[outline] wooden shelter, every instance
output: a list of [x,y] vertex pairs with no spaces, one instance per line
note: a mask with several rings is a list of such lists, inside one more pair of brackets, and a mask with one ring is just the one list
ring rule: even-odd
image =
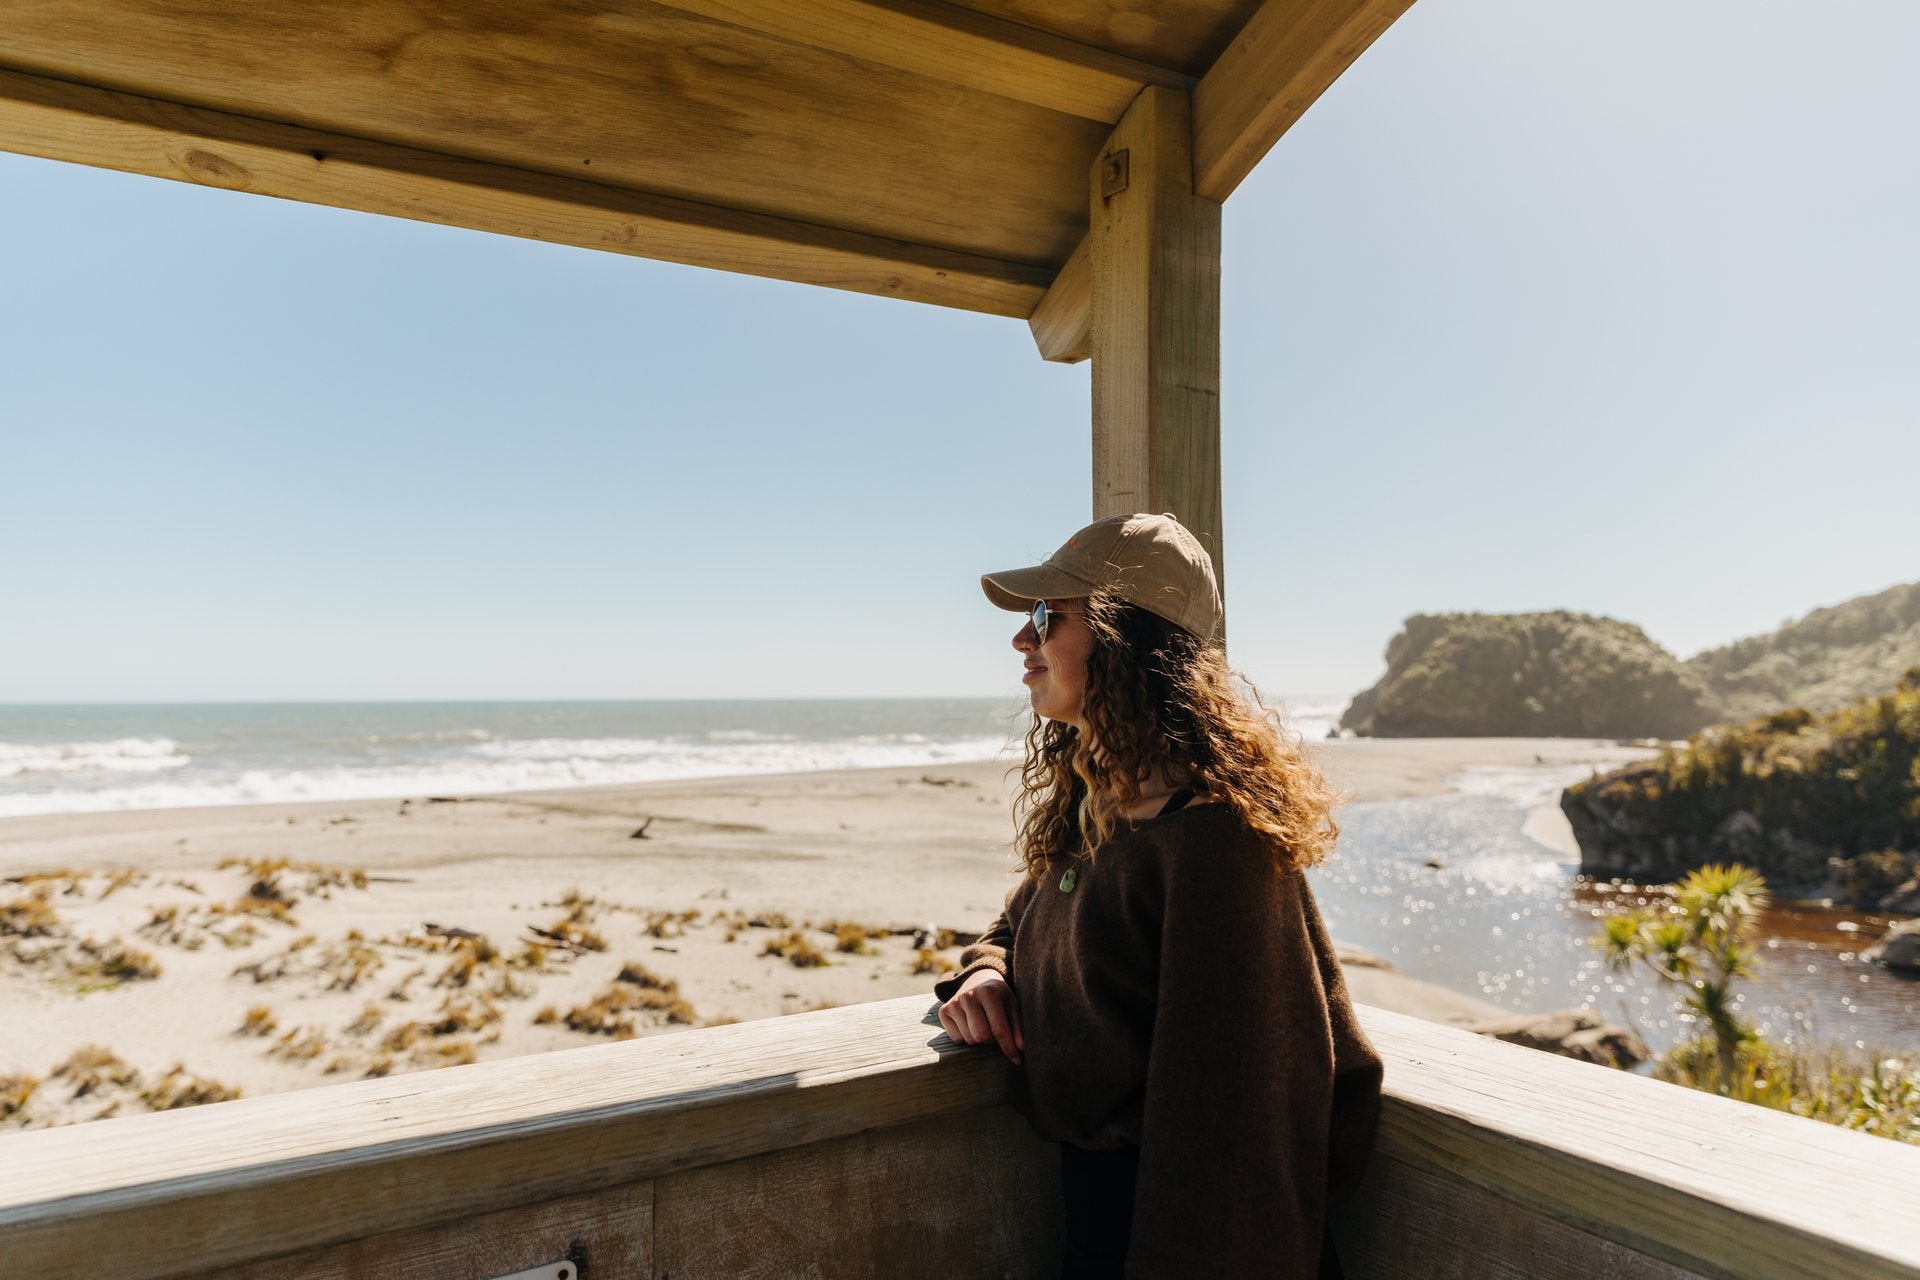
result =
[[[1025,318],[1044,358],[1093,361],[1093,513],[1175,510],[1219,552],[1219,206],[1268,149],[1411,0],[258,0],[5,0],[0,6],[0,148],[231,189]],[[620,1044],[0,1138],[0,1277],[445,1280],[1055,1274],[1058,1252],[1057,1157],[1006,1108],[1010,1071],[993,1050],[955,1047],[914,998]],[[1920,1278],[1920,1152],[1367,1009],[1362,1014],[1389,1065],[1381,1142],[1360,1199],[1336,1225],[1352,1277]]]
[[1219,554],[1219,206],[1274,143],[1412,0],[363,0],[277,5],[225,0],[7,0],[0,23],[0,149],[244,191],[1027,319],[1045,359],[1093,361],[1093,514],[1174,510]]

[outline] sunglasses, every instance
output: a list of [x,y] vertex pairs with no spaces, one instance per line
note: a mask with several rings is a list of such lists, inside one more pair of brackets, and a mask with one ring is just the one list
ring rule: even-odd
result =
[[1050,623],[1053,618],[1068,616],[1070,611],[1062,609],[1054,610],[1049,608],[1045,600],[1036,600],[1031,613],[1031,622],[1037,638],[1037,643],[1042,644],[1046,642]]

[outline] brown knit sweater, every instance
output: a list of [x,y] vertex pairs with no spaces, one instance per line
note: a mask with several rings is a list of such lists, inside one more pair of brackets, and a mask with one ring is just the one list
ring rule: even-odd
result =
[[[1043,1137],[1095,1150],[1141,1148],[1128,1277],[1315,1277],[1327,1202],[1355,1180],[1369,1152],[1379,1106],[1381,1063],[1358,1026],[1331,943],[1302,873],[1276,871],[1268,846],[1227,804],[1198,804],[1133,825],[1083,860],[1057,859],[1044,879],[1023,879],[988,932],[962,955],[962,969],[935,985],[944,1002],[973,971],[991,967],[1006,976],[1019,1001],[1025,1047],[1017,1103]],[[1070,892],[1058,887],[1068,868],[1075,872]]]

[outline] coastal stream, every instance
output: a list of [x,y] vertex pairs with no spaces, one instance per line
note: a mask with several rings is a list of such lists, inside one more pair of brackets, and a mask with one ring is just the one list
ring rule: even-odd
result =
[[[1341,812],[1342,836],[1332,861],[1311,873],[1316,895],[1334,936],[1379,955],[1407,974],[1518,1012],[1542,1012],[1584,1005],[1632,1026],[1658,1051],[1696,1033],[1674,1010],[1676,996],[1641,966],[1627,973],[1610,973],[1594,940],[1605,914],[1625,906],[1664,906],[1666,894],[1645,886],[1596,883],[1577,875],[1577,859],[1526,834],[1529,811],[1556,803],[1561,788],[1588,775],[1584,767],[1542,766],[1470,770],[1458,779],[1459,794],[1353,804]],[[1760,922],[1760,973],[1745,982],[1741,1013],[1773,1039],[1806,1047],[1829,1045],[1903,1053],[1920,1052],[1920,983],[1858,958],[1889,924],[1887,917],[1799,902],[1778,904]]]

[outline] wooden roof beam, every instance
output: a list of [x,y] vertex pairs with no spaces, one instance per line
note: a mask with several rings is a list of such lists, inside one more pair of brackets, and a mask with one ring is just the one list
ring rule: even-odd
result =
[[[1209,200],[1224,201],[1266,153],[1364,50],[1410,6],[1413,0],[1266,0],[1192,91],[1194,194]],[[1043,359],[1073,363],[1088,357],[1092,273],[1074,267],[1087,253],[1083,240],[1028,319]]]
[[658,0],[672,8],[862,60],[1108,124],[1116,123],[1143,86],[1154,85],[1191,90],[1197,81],[1191,76],[941,0],[776,0]]
[[337,207],[1015,317],[1028,317],[1041,299],[1051,273],[1041,268],[786,219],[246,117],[0,69],[0,150]]

